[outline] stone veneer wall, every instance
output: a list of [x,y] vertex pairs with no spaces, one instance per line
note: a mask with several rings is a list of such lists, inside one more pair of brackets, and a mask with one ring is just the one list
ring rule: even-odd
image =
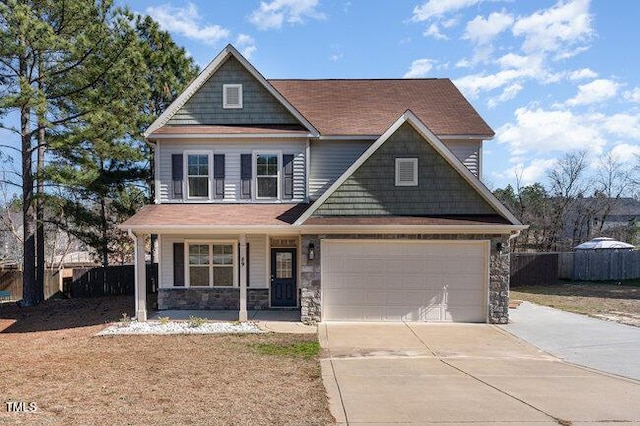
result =
[[[491,240],[489,272],[489,306],[488,319],[490,323],[499,324],[506,324],[508,320],[510,265],[509,255],[510,251],[509,235],[494,234],[360,234],[352,235],[302,235],[301,281],[300,285],[301,299],[301,320],[306,323],[314,323],[321,320],[321,247],[320,240],[325,239],[383,239],[406,240]],[[308,250],[309,244],[314,244],[315,250],[314,260],[308,260]],[[497,253],[497,243],[503,243],[503,252]]]
[[[174,309],[195,310],[239,310],[239,302],[240,292],[239,288],[160,288],[158,291],[158,310]],[[255,289],[247,288],[247,309],[252,310],[269,309],[269,289]]]

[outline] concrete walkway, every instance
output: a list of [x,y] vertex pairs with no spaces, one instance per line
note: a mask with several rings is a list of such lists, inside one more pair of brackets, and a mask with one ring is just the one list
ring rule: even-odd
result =
[[640,422],[640,382],[592,371],[565,363],[513,336],[496,326],[472,324],[376,323],[320,323],[319,338],[326,355],[321,361],[323,380],[328,393],[331,411],[339,424],[505,424],[583,424],[595,422]]
[[501,327],[509,332],[547,352],[569,362],[611,373],[640,380],[640,327],[636,327],[588,317],[526,302],[523,302],[518,308],[510,310],[510,324]]
[[[300,321],[300,314],[299,310],[252,310],[248,312],[248,320],[256,323],[262,330],[272,332],[281,333],[312,334],[317,332],[317,327],[304,324]],[[172,320],[187,320],[192,316],[200,318],[205,318],[211,321],[238,321],[238,312],[234,310],[163,310],[154,312],[149,315],[149,320],[157,320],[161,317],[167,317]]]

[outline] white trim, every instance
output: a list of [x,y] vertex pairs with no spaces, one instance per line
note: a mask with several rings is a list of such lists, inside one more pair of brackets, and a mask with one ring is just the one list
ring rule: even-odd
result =
[[[310,175],[311,153],[310,140],[308,139],[306,140],[305,149],[305,194],[304,196],[306,204],[309,202],[310,184]],[[295,180],[295,173],[294,178]]]
[[222,133],[218,134],[205,134],[207,133],[199,134],[178,133],[174,134],[164,134],[154,135],[150,138],[153,140],[164,139],[210,139],[214,140],[221,139],[280,139],[284,138],[303,139],[314,138],[314,135],[307,133],[303,134],[289,133],[248,133],[226,134]]
[[[223,92],[223,109],[243,109],[243,84],[222,84]],[[230,104],[228,101],[228,93],[227,95],[229,89],[238,89],[239,104]]]
[[179,234],[200,235],[208,233],[226,234],[236,234],[241,233],[254,234],[271,233],[275,235],[322,234],[337,233],[341,234],[358,233],[372,233],[419,234],[442,233],[450,234],[457,233],[480,234],[485,233],[508,234],[527,229],[529,225],[520,225],[497,224],[493,225],[360,225],[149,225],[127,226],[118,225],[118,228],[128,231],[161,234]]
[[[378,139],[382,135],[359,135],[356,134],[352,135],[320,135],[318,139],[321,140],[374,140]],[[488,135],[461,134],[457,135],[436,135],[441,140],[457,139],[472,140],[476,139],[483,140],[492,140],[496,135]]]
[[[252,153],[252,199],[259,202],[270,201],[281,201],[281,195],[282,167],[282,150],[253,150]],[[276,197],[258,197],[257,168],[257,157],[260,155],[275,155],[278,161],[276,178],[277,180],[277,192]],[[273,177],[270,174],[268,177]]]
[[[239,286],[238,280],[237,261],[238,254],[237,250],[238,240],[227,240],[205,239],[200,240],[196,239],[184,239],[184,246],[185,272],[185,286],[175,287],[178,288],[191,288],[202,289],[225,288],[238,288]],[[231,266],[233,270],[233,286],[213,286],[213,268],[215,267],[213,264],[213,245],[231,245],[233,250],[232,257],[233,263]],[[209,245],[209,262],[207,266],[209,269],[209,286],[191,286],[190,281],[190,269],[191,265],[189,262],[189,245]]]
[[378,139],[381,135],[322,135],[317,139],[322,140],[374,140]]
[[412,111],[407,110],[385,131],[383,135],[366,150],[357,161],[352,164],[324,193],[295,223],[295,225],[302,225],[338,188],[402,126],[407,121],[415,130],[477,191],[482,198],[514,225],[521,225],[517,218],[501,203],[476,176],[472,174],[469,170],[415,115]]
[[[395,158],[395,186],[418,186],[418,158]],[[407,163],[411,164],[412,168],[413,177],[411,181],[403,181],[401,180],[399,163]]]
[[163,235],[160,234],[156,235],[157,248],[157,280],[156,284],[158,289],[162,288],[161,286],[163,275],[161,270],[162,260],[162,236]]
[[268,92],[272,95],[297,119],[315,136],[319,135],[318,130],[288,101],[230,44],[228,44],[207,66],[171,104],[147,129],[143,134],[146,139],[156,130],[166,124],[202,86],[218,69],[230,55],[236,58],[258,82],[262,84]]
[[152,146],[153,147],[154,165],[154,184],[155,188],[154,199],[154,204],[160,204],[161,202],[160,189],[161,185],[160,174],[160,168],[158,163],[161,157],[160,152],[160,141],[156,141]]
[[[213,151],[209,150],[183,150],[183,201],[197,202],[200,201],[212,201],[212,191],[213,187],[212,183],[213,179]],[[192,197],[189,193],[189,188],[188,159],[189,155],[207,155],[208,157],[207,164],[208,162],[208,176],[207,174],[208,181],[207,185],[208,189],[208,195],[205,197]]]

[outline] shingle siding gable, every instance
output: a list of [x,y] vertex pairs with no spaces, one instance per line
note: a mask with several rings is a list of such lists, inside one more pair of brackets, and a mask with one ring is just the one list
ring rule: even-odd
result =
[[[378,216],[383,215],[406,216],[450,215],[483,215],[498,214],[438,152],[409,124],[405,123],[342,184],[316,211],[313,216]],[[418,158],[418,186],[395,187],[395,158]]]
[[[247,71],[237,59],[230,57],[220,67],[168,122],[167,125],[254,125],[258,124],[271,125],[296,125],[301,123]],[[223,109],[223,84],[242,84],[243,100],[243,109]]]

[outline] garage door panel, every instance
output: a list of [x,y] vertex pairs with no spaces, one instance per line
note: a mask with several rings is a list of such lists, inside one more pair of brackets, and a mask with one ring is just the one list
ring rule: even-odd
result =
[[447,321],[482,322],[486,321],[487,273],[488,258],[486,242],[453,242],[393,241],[368,240],[364,241],[324,241],[322,251],[322,299],[324,320],[369,321]]

